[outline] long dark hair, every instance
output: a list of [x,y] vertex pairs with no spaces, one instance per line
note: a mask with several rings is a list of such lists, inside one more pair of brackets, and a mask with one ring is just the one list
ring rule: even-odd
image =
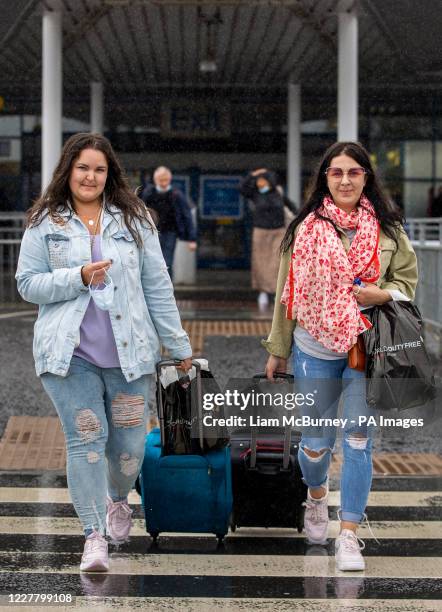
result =
[[144,203],[131,191],[123,170],[108,139],[101,135],[94,133],[77,133],[69,138],[64,145],[59,161],[54,171],[52,179],[48,187],[33,204],[27,214],[27,223],[29,227],[39,225],[45,216],[49,214],[56,223],[64,223],[64,218],[60,214],[68,210],[73,214],[68,202],[71,198],[69,182],[72,167],[84,149],[91,149],[100,151],[105,155],[108,166],[108,173],[104,191],[106,211],[112,214],[108,206],[112,205],[121,210],[124,218],[124,223],[139,247],[142,247],[142,237],[136,226],[136,220],[153,230],[152,223]]
[[339,142],[332,145],[327,149],[316,170],[309,188],[306,201],[297,216],[288,227],[285,235],[281,244],[281,253],[286,252],[292,246],[296,229],[309,214],[314,212],[318,218],[329,220],[322,216],[318,211],[325,196],[330,194],[327,184],[325,173],[333,158],[344,154],[352,158],[367,171],[366,182],[363,191],[372,204],[381,228],[387,236],[397,242],[397,230],[404,222],[404,215],[392,202],[384,191],[372,165],[368,152],[359,142]]

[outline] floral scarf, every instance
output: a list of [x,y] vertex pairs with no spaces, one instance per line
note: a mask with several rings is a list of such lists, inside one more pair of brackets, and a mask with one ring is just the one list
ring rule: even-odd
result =
[[357,231],[347,254],[339,236],[332,224],[328,221],[318,218],[315,213],[310,213],[300,225],[295,240],[290,268],[283,292],[281,302],[287,306],[286,318],[295,320],[325,347],[336,352],[346,352],[356,343],[358,335],[371,327],[371,323],[361,313],[352,290],[355,278],[359,277],[363,281],[371,283],[378,281],[380,273],[380,248],[379,239],[380,229],[373,206],[363,194],[358,205],[351,213],[347,213],[335,205],[331,197],[325,197],[318,213],[332,221],[339,228]]

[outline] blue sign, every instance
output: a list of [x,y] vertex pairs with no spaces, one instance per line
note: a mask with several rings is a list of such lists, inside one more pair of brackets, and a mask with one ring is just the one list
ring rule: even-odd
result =
[[240,193],[239,188],[241,176],[232,176],[206,175],[200,177],[200,218],[207,219],[225,218],[240,219],[243,217],[243,199]]

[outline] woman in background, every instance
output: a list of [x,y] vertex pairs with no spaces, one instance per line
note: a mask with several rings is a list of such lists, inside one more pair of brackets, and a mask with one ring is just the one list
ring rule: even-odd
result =
[[285,196],[277,182],[275,174],[263,168],[251,172],[243,181],[240,187],[241,194],[249,200],[252,213],[253,232],[252,237],[251,282],[252,288],[259,291],[258,300],[258,305],[261,310],[265,310],[269,304],[269,297],[273,298],[276,291],[276,282],[279,263],[279,248],[285,233],[285,208],[295,215],[296,209],[293,203]]

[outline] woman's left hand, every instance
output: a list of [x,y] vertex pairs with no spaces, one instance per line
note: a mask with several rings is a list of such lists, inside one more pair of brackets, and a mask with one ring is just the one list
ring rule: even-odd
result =
[[183,359],[180,363],[180,364],[176,366],[178,368],[176,369],[183,370],[186,374],[192,367],[192,357],[188,357],[190,358]]
[[353,292],[357,301],[359,305],[366,306],[381,305],[391,300],[392,299],[390,294],[388,291],[380,289],[377,285],[370,283],[363,287],[357,285],[353,285]]

